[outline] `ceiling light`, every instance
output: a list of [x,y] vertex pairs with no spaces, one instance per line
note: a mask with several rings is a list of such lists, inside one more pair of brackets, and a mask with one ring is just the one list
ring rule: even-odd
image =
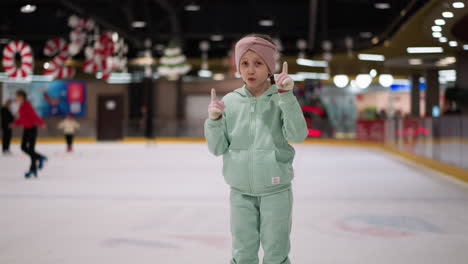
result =
[[200,77],[204,77],[208,78],[212,76],[212,72],[208,70],[199,70],[198,72],[198,76]]
[[445,57],[447,58],[440,59],[440,60],[436,62],[436,66],[440,66],[444,67],[449,65],[452,64],[456,63],[456,58],[454,57]]
[[433,32],[432,35],[434,38],[441,38],[442,36],[441,32]]
[[29,5],[22,6],[20,10],[23,13],[31,13],[35,11],[36,10],[36,6],[35,5],[31,5],[27,4]]
[[341,88],[343,88],[347,86],[349,82],[349,79],[347,75],[335,75],[333,79],[334,84],[338,87]]
[[220,81],[225,79],[225,75],[222,73],[217,73],[213,75],[213,79],[217,81]]
[[463,2],[455,2],[451,5],[455,8],[464,8],[465,6]]
[[361,60],[370,61],[384,61],[385,59],[384,55],[374,54],[358,54],[358,58]]
[[298,58],[296,61],[297,64],[299,65],[313,67],[328,67],[328,62],[326,61],[318,60],[314,60]]
[[115,42],[117,42],[119,38],[119,36],[117,32],[113,32],[115,33],[112,33],[112,40]]
[[135,28],[142,28],[146,26],[146,22],[142,21],[136,21],[132,22],[132,27]]
[[377,75],[377,70],[373,69],[372,69],[369,74],[372,78],[376,77]]
[[200,10],[200,6],[194,3],[191,3],[189,4],[184,7],[185,11],[198,11]]
[[262,26],[266,27],[270,27],[274,25],[274,21],[270,19],[263,19],[259,21],[259,25]]
[[390,74],[381,74],[379,77],[379,83],[384,87],[390,87],[393,83],[393,79],[394,79],[392,75]]
[[369,86],[372,82],[372,77],[370,75],[366,74],[360,74],[356,76],[356,85],[361,89],[365,89],[369,87]]
[[451,64],[456,63],[456,57],[446,57],[445,60],[446,63]]
[[412,65],[421,65],[422,63],[422,59],[414,58],[416,59],[409,59],[409,64]]
[[443,48],[441,47],[408,47],[407,50],[408,53],[441,53],[443,52]]
[[442,31],[442,27],[440,26],[432,26],[432,31],[434,32],[438,32]]
[[50,67],[50,63],[49,62],[45,62],[43,65],[44,70],[45,69],[48,69]]
[[453,18],[454,16],[455,15],[451,12],[446,11],[448,12],[443,12],[442,15],[444,18]]
[[439,26],[447,24],[446,23],[444,19],[436,19],[435,22],[435,24]]
[[223,40],[223,36],[221,35],[215,34],[217,35],[211,35],[210,39],[213,41],[221,41]]
[[302,77],[304,80],[307,79],[315,79],[328,80],[330,77],[328,73],[309,72],[298,72],[297,75]]
[[450,47],[457,47],[458,45],[457,41],[450,41],[449,44]]
[[442,44],[443,43],[447,42],[447,38],[446,37],[443,37],[439,38],[439,40]]
[[374,6],[376,9],[388,9],[390,8],[390,4],[388,3],[375,3]]
[[360,37],[365,38],[371,38],[372,37],[372,33],[370,32],[361,32],[360,35]]
[[468,50],[468,45],[463,45],[463,49],[465,50]]

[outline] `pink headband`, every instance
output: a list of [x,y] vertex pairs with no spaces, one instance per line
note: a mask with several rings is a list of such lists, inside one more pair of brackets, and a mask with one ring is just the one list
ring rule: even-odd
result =
[[240,74],[239,66],[240,60],[243,55],[249,50],[251,50],[258,54],[266,63],[271,73],[275,73],[275,55],[277,51],[276,46],[270,42],[262,38],[256,37],[244,37],[236,43],[235,50],[235,59],[237,70]]

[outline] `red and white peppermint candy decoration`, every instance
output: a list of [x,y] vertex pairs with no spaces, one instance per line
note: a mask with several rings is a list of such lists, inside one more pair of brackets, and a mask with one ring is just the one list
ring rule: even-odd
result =
[[[5,46],[3,54],[3,66],[5,71],[8,76],[13,78],[16,77],[26,77],[33,72],[33,54],[30,46],[26,43],[22,41],[15,40],[10,42]],[[21,58],[21,65],[18,69],[15,64],[15,56],[18,52]]]
[[55,78],[59,79],[63,79],[72,78],[75,74],[75,69],[71,67],[62,67],[48,66],[50,67],[44,70],[44,75],[51,75]]
[[91,19],[82,19],[75,15],[73,15],[69,17],[68,24],[71,28],[83,28],[88,31],[90,31],[94,28],[95,24],[95,22]]
[[90,46],[89,46],[85,48],[85,55],[86,59],[83,64],[83,71],[87,73],[93,73],[98,71],[99,69],[99,68],[94,55],[94,49]]
[[60,66],[64,65],[66,61],[69,57],[68,49],[68,45],[66,41],[62,38],[54,38],[47,41],[45,46],[44,49],[44,54],[47,56],[52,56],[56,55],[51,62],[51,64],[58,66]]
[[88,59],[84,61],[83,66],[83,71],[87,73],[94,73],[98,71],[99,69],[99,67],[96,61],[92,59]]
[[74,68],[68,67],[64,67],[65,63],[70,56],[68,50],[68,43],[62,38],[54,38],[47,41],[44,50],[44,54],[48,56],[55,56],[49,63],[49,67],[43,70],[45,75],[51,75],[55,78],[70,78],[74,76],[75,72]]
[[80,18],[74,15],[69,17],[69,23],[68,21],[69,26],[74,29],[70,33],[70,38],[71,42],[69,46],[68,50],[71,56],[75,56],[80,52],[86,41],[87,33],[92,30],[95,26],[95,22],[91,19]]
[[88,47],[85,49],[85,53],[86,59],[83,65],[83,71],[87,73],[92,73],[100,71],[103,73],[103,79],[107,79],[112,71],[113,70],[112,55],[114,52],[114,44],[110,32],[106,32],[101,34],[99,38],[95,43],[94,48]]

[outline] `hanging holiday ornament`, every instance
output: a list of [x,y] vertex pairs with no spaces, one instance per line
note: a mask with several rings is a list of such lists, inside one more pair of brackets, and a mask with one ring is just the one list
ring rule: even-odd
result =
[[345,40],[345,44],[347,49],[347,53],[348,57],[352,57],[353,55],[352,48],[353,50],[353,39],[350,37],[346,37]]
[[332,56],[331,52],[332,46],[332,42],[328,40],[324,40],[322,44],[322,48],[324,51],[323,56],[324,60],[328,61],[328,62],[332,60]]
[[208,58],[207,52],[209,51],[210,47],[210,43],[207,41],[201,41],[199,45],[199,47],[201,51],[201,69],[203,70],[207,70],[209,69]]
[[115,34],[113,34],[114,46],[114,53],[112,57],[112,63],[114,70],[118,71],[127,72],[127,63],[128,59],[127,59],[126,55],[128,52],[128,46],[124,41],[123,39],[115,40],[114,38]]
[[322,49],[324,50],[323,57],[328,63],[328,65],[325,69],[325,73],[330,74],[330,69],[329,64],[330,66],[330,62],[332,59],[332,52],[331,54],[332,45],[333,45],[331,41],[327,40],[326,40],[322,42]]
[[305,51],[307,46],[307,42],[303,39],[299,39],[296,44],[299,51],[298,58],[305,59],[306,55],[305,56]]
[[[24,78],[33,73],[33,54],[30,46],[26,43],[22,41],[16,40],[8,43],[5,47],[3,53],[3,66],[7,76],[14,78],[15,77],[20,77]],[[20,67],[16,67],[15,62],[15,55],[19,53],[21,63]]]
[[103,73],[102,79],[108,79],[112,70],[113,70],[112,55],[114,52],[114,44],[112,40],[112,32],[105,32],[100,35],[98,39],[94,44],[94,48],[89,46],[85,48],[85,53],[86,59],[83,65],[83,71],[87,73],[94,73],[100,71]]
[[69,52],[71,56],[74,56],[80,52],[86,41],[87,35],[90,31],[94,29],[96,23],[91,19],[81,18],[75,15],[69,17],[68,25],[73,29],[70,33],[70,40],[71,42],[69,46]]
[[88,45],[85,49],[85,56],[86,58],[83,64],[83,71],[86,73],[94,73],[98,71],[98,65],[95,59],[94,58],[94,51],[93,47],[89,46]]
[[167,77],[172,80],[179,78],[180,75],[184,75],[191,69],[191,65],[186,62],[186,57],[182,53],[181,49],[174,44],[169,44],[169,46],[165,49],[164,54],[160,61],[161,64],[158,68],[158,73],[162,75]]
[[47,62],[48,67],[44,69],[44,75],[50,75],[56,78],[70,78],[74,76],[75,72],[74,68],[64,66],[66,61],[69,59],[68,47],[68,43],[62,38],[57,37],[47,41],[43,51],[45,55],[50,57],[54,56],[50,62]]

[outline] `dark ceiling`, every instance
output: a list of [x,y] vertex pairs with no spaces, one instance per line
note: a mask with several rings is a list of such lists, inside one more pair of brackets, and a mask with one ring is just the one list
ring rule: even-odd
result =
[[[200,0],[196,1],[176,0],[35,0],[28,1],[12,0],[0,0],[0,49],[4,46],[6,39],[15,39],[24,40],[32,45],[36,58],[41,58],[44,45],[48,39],[59,36],[68,38],[70,30],[67,24],[68,17],[73,14],[94,19],[101,28],[116,31],[125,38],[130,47],[130,58],[135,56],[144,48],[144,39],[150,39],[156,56],[160,55],[159,44],[166,44],[171,40],[176,40],[183,45],[184,53],[190,57],[200,57],[199,42],[208,39],[215,33],[224,36],[222,41],[210,41],[211,48],[208,53],[210,57],[222,57],[226,55],[233,42],[245,34],[253,32],[266,33],[281,40],[284,49],[282,53],[286,55],[296,55],[298,51],[296,42],[300,39],[308,41],[308,56],[322,52],[322,40],[330,40],[333,44],[332,52],[346,50],[345,37],[352,37],[354,49],[363,49],[372,45],[371,38],[378,37],[380,43],[395,33],[399,26],[420,8],[430,0],[311,0],[307,1],[291,0],[287,1],[265,0],[232,0],[218,1]],[[32,4],[37,6],[36,12],[24,14],[20,12],[20,7],[26,4]],[[185,11],[185,5],[195,3],[200,6],[200,11]],[[270,27],[260,26],[258,22],[262,19],[271,19],[275,24]],[[146,22],[145,28],[132,28],[132,22],[137,20]],[[391,7],[387,9],[376,9],[375,3],[387,3]]]

